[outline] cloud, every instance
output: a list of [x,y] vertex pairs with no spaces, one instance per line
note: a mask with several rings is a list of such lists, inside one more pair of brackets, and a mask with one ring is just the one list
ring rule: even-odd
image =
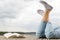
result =
[[[30,32],[33,31],[33,32],[36,32],[37,29],[39,26],[40,25],[40,21],[41,21],[42,16],[39,15],[39,14],[37,14],[37,11],[39,9],[45,10],[44,6],[41,3],[39,3],[39,0],[33,0],[33,1],[32,0],[0,0],[0,31],[23,31],[23,32]],[[52,22],[55,22],[56,20],[55,19],[59,19],[60,16],[59,16],[60,14],[59,14],[60,12],[59,12],[60,8],[59,7],[60,7],[60,5],[57,5],[58,1],[54,0],[55,1],[49,2],[50,5],[52,5],[54,7],[53,10],[51,11],[50,17]],[[58,16],[56,17],[56,16]],[[58,18],[57,18],[58,17]],[[17,30],[16,30],[17,29]]]

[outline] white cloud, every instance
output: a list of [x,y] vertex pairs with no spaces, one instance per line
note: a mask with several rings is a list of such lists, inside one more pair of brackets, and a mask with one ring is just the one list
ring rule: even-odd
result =
[[[44,10],[44,6],[41,3],[39,3],[39,0],[34,0],[32,1],[32,0],[27,1],[27,0],[24,1],[24,0],[0,0],[0,31],[23,31],[23,32],[28,32],[28,31],[31,32],[31,31],[36,31],[37,30],[37,28],[39,26],[42,17],[39,14],[37,14],[37,10],[40,9]],[[51,15],[50,15],[51,21],[55,22],[57,19],[60,19],[60,18],[59,18],[60,16],[59,16],[60,14],[59,13],[60,13],[59,9],[60,10],[59,6],[60,7],[60,5],[58,4],[60,2],[59,0],[55,0],[51,2],[51,1],[48,1],[50,5],[52,5],[55,8],[52,10]],[[56,17],[56,16],[58,16]],[[46,1],[46,0],[45,0]],[[58,18],[57,18],[58,17]],[[55,21],[54,20],[55,20]],[[16,29],[17,29],[17,30]]]

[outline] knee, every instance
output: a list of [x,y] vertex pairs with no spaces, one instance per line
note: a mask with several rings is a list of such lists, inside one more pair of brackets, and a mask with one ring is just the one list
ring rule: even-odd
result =
[[46,38],[45,34],[44,33],[40,34],[42,33],[36,33],[36,38]]
[[36,33],[36,38],[39,38],[40,36],[40,34]]
[[54,38],[54,34],[51,32],[49,33],[45,33],[47,39],[48,38]]
[[42,35],[40,33],[36,33],[36,38],[40,38]]

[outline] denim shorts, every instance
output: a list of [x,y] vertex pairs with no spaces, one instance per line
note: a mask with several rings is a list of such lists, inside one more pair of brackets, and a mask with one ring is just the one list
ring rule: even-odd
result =
[[60,27],[56,26],[58,27],[54,28],[53,27],[52,25],[54,25],[50,22],[41,21],[40,26],[39,25],[38,29],[36,33],[36,37],[38,38],[42,37],[51,38],[60,38]]

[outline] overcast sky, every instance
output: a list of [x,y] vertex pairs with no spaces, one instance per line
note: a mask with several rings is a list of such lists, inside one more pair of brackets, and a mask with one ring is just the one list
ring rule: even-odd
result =
[[[37,15],[37,10],[40,9],[45,10],[44,6],[40,3],[39,4],[39,0],[0,0],[0,31],[15,31],[22,32],[20,31],[25,32],[35,32],[39,26],[42,16],[41,17],[38,13]],[[47,2],[52,6],[54,7],[50,14],[50,19],[52,22],[53,23],[57,25],[58,25],[59,25],[60,21],[60,10],[59,12],[60,8],[60,3],[59,5],[60,1],[60,0],[52,0],[54,1],[51,0],[47,1],[49,0],[44,0]],[[56,21],[56,22],[55,23],[55,21]],[[57,23],[58,23],[59,24],[57,24]]]

